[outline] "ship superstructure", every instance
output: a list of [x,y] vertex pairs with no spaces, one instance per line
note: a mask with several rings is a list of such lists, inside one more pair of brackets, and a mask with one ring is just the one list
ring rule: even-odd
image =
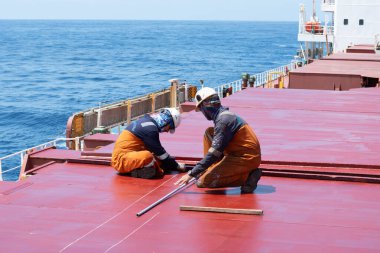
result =
[[378,17],[380,12],[380,1],[374,0],[322,0],[320,9],[325,14],[321,20],[316,13],[316,0],[313,0],[313,15],[307,20],[307,13],[304,5],[300,5],[299,28],[298,40],[303,44],[301,47],[301,56],[307,60],[312,59],[321,58],[323,55],[345,51],[348,47],[356,45],[372,45],[376,50],[379,45],[380,21]]

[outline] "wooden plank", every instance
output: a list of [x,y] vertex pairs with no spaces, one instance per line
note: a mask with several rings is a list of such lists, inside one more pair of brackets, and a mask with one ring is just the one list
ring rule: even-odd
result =
[[263,210],[257,209],[246,209],[226,208],[211,207],[193,206],[185,206],[181,205],[180,208],[181,211],[191,211],[210,212],[227,213],[238,214],[257,215],[263,215]]

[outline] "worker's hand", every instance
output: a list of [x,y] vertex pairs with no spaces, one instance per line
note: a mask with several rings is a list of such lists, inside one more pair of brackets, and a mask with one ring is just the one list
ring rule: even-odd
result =
[[185,165],[184,163],[178,163],[178,165],[177,170],[181,172],[186,172]]
[[184,185],[188,183],[192,177],[193,176],[191,176],[187,174],[183,175],[176,183],[175,181],[175,185],[180,185],[180,186]]

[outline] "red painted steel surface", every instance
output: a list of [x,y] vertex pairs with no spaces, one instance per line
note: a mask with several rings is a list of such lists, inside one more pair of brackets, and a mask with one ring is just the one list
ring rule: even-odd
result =
[[328,56],[323,57],[322,61],[323,60],[342,60],[361,61],[374,61],[379,62],[380,60],[380,55],[378,54],[360,53],[361,54],[355,53],[335,53]]
[[[258,89],[248,89],[223,99],[223,104],[230,107],[231,111],[238,113],[253,127],[261,143],[262,151],[262,160],[267,161],[274,161],[304,163],[344,164],[353,165],[367,165],[380,167],[380,145],[379,138],[380,116],[380,89],[372,88],[365,92],[358,90],[343,92],[298,90]],[[202,157],[203,149],[201,145],[204,131],[210,124],[200,112],[190,112],[185,114],[183,124],[179,127],[174,135],[168,134],[162,135],[162,140],[170,154],[182,157]]]
[[[364,166],[380,167],[380,158],[379,154],[380,149],[378,129],[380,125],[380,88],[369,88],[343,92],[327,91],[291,90],[265,89],[248,89],[223,99],[223,104],[229,106],[231,110],[242,116],[253,128],[259,137],[262,148],[262,157],[264,161],[271,162],[300,164],[318,164],[341,165],[357,167]],[[201,113],[195,111],[183,114],[183,121],[175,134],[161,133],[162,143],[171,155],[190,159],[194,158],[201,159],[203,155],[202,139],[204,131],[207,127],[212,126],[211,122],[207,121]],[[113,145],[108,145],[93,152],[112,154]]]
[[375,54],[375,49],[373,44],[362,44],[360,45],[356,45],[348,47],[346,50],[347,53],[364,53]]
[[[4,182],[0,184],[0,252],[329,252],[377,252],[380,247],[380,184],[298,179],[296,173],[303,166],[304,173],[314,173],[322,171],[353,173],[362,168],[362,174],[368,176],[377,174],[380,167],[379,145],[380,107],[380,89],[360,89],[343,92],[295,90],[255,89],[251,88],[223,99],[223,103],[244,118],[255,130],[261,142],[264,163],[279,171],[291,174],[296,178],[264,176],[260,182],[255,194],[240,195],[240,188],[214,189],[199,189],[195,185],[174,196],[140,217],[135,217],[137,213],[175,189],[174,183],[181,175],[166,175],[163,179],[147,180],[118,175],[110,166],[93,164],[81,164],[82,154],[78,151],[48,150],[29,155],[33,159],[66,159],[79,162],[53,163],[38,170],[35,175],[18,182]],[[174,135],[162,134],[162,142],[171,155],[189,159],[200,159],[202,155],[202,141],[204,129],[212,125],[199,112],[188,112],[183,115],[183,122]],[[264,216],[179,211],[179,205],[263,209]],[[113,144],[92,151],[101,154],[111,154]]]
[[[194,186],[178,194],[140,217],[136,217],[136,213],[174,189],[173,182],[180,176],[171,174],[160,180],[148,180],[117,176],[112,168],[105,166],[72,164],[54,164],[40,171],[39,175],[17,183],[14,191],[0,187],[1,223],[0,232],[3,238],[0,247],[0,252],[359,252],[377,252],[380,247],[380,222],[378,218],[380,207],[379,197],[380,185],[372,184],[263,177],[255,194],[240,195],[239,188],[209,190],[199,189]],[[263,216],[211,213],[203,213],[179,211],[179,205],[206,206],[233,208],[248,208],[265,210]]]
[[[376,61],[369,61],[361,62],[360,65],[357,61],[341,60],[333,60],[329,61],[323,60],[318,60],[310,64],[306,65],[301,68],[298,68],[290,72],[293,73],[315,73],[330,74],[353,75],[359,75],[368,77],[379,78],[380,74],[380,62]],[[307,83],[307,78],[304,82]]]
[[[357,57],[352,56],[356,54],[338,54],[336,57],[335,55],[325,58],[328,60],[317,60],[312,63],[296,69],[290,72],[289,77],[289,88],[296,89],[306,89],[329,90],[349,90],[355,88],[360,88],[364,86],[374,86],[379,85],[380,71],[380,64],[379,57],[375,55],[368,60],[364,60],[367,54],[357,54]],[[369,77],[372,80],[368,80]]]

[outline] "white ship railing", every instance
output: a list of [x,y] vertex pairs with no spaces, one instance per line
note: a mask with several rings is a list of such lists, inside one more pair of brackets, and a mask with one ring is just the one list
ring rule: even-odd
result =
[[327,5],[335,5],[335,0],[323,0],[322,4]]
[[375,37],[375,50],[378,52],[376,53],[380,53],[377,51],[380,51],[380,34],[376,34]]
[[[295,69],[296,67],[296,63],[291,63],[286,65],[285,65],[259,73],[250,75],[255,77],[255,80],[254,87],[261,87],[268,83],[271,80],[267,80],[270,78],[274,79],[277,78],[283,73],[283,75],[287,75],[287,72]],[[241,80],[237,80],[232,82],[224,84],[214,87],[219,96],[219,97],[223,97],[223,89],[228,88],[232,87],[232,93],[234,93],[242,90],[242,82]]]
[[[0,181],[3,181],[3,176],[5,173],[17,170],[20,170],[22,165],[24,161],[24,156],[29,153],[45,149],[51,147],[59,147],[59,143],[61,142],[74,141],[75,143],[76,150],[79,150],[81,146],[80,143],[81,137],[78,137],[74,138],[58,138],[54,140],[26,149],[14,153],[0,158]],[[17,166],[14,166],[5,170],[3,170],[3,165],[5,160],[17,159],[17,157],[19,157],[19,161]],[[61,146],[65,146],[66,148],[66,144]]]

